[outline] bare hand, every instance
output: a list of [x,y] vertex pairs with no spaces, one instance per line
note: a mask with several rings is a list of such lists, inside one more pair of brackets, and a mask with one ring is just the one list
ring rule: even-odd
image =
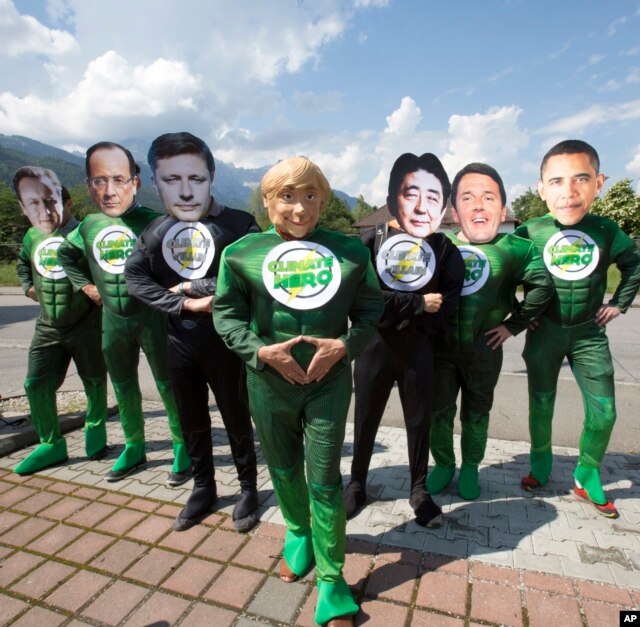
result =
[[183,301],[182,308],[184,310],[199,313],[210,313],[212,309],[213,295],[200,298],[187,298]]
[[315,346],[317,350],[312,359],[307,370],[307,382],[321,381],[336,363],[346,355],[346,347],[344,343],[338,339],[326,338],[316,338],[308,336],[303,336],[302,340]]
[[94,284],[87,284],[81,288],[81,291],[89,298],[98,306],[102,306],[102,301],[98,291]]
[[493,350],[495,350],[503,344],[507,340],[512,337],[512,333],[507,329],[505,325],[502,324],[498,326],[485,332],[485,337],[487,337],[487,341],[486,345]]
[[423,295],[424,305],[424,311],[428,313],[434,313],[438,312],[442,304],[443,300],[442,294],[438,293],[432,293]]
[[27,290],[26,295],[29,298],[36,302],[39,302],[38,299],[36,292],[34,287],[32,286]]
[[602,327],[606,326],[610,322],[619,316],[621,313],[620,309],[614,305],[606,305],[602,304],[596,313],[595,320],[597,326]]
[[[170,288],[169,289],[170,292],[175,293],[184,293],[182,294],[188,295],[190,292],[191,283],[192,282],[188,281],[186,282],[182,282]],[[180,285],[182,285],[182,292],[180,290]]]
[[307,374],[295,360],[291,354],[291,349],[303,339],[301,335],[288,340],[288,341],[261,347],[258,351],[257,355],[258,359],[270,366],[280,373],[287,382],[294,384],[307,384]]

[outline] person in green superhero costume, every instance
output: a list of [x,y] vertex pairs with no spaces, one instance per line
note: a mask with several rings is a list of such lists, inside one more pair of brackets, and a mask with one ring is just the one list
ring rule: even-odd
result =
[[160,214],[137,204],[135,195],[139,182],[133,157],[125,147],[109,142],[99,142],[88,149],[86,160],[87,183],[92,200],[102,213],[90,214],[59,248],[59,260],[75,289],[84,293],[96,303],[103,305],[102,326],[102,350],[118,403],[121,422],[125,437],[125,447],[105,479],[111,482],[122,480],[146,462],[143,412],[137,373],[140,347],[144,350],[166,409],[173,443],[174,463],[166,484],[170,487],[180,485],[191,478],[191,466],[180,428],[175,400],[170,385],[167,365],[166,318],[163,313],[153,310],[128,294],[124,272],[125,261],[133,249],[138,235]]
[[[547,205],[549,214],[529,221],[517,229],[517,234],[531,240],[539,250],[551,275],[555,289],[553,298],[538,327],[528,331],[523,355],[528,369],[530,452],[531,473],[522,479],[523,489],[534,491],[548,482],[552,468],[551,429],[558,377],[562,361],[566,355],[583,397],[585,418],[579,445],[579,458],[574,474],[574,491],[577,496],[593,504],[600,513],[610,518],[617,518],[619,514],[613,502],[607,499],[602,486],[599,471],[616,418],[613,366],[605,326],[629,308],[640,285],[640,252],[630,238],[611,220],[589,213],[594,200],[604,184],[605,176],[601,173],[598,154],[592,146],[580,140],[566,140],[552,147],[542,159],[538,192]],[[608,303],[603,304],[608,268],[614,262],[622,274],[619,285]]]
[[281,162],[266,173],[262,181],[263,200],[273,227],[263,233],[247,235],[223,250],[214,305],[214,326],[227,345],[246,362],[249,403],[280,507],[287,525],[280,576],[287,583],[305,574],[315,557],[318,594],[315,619],[318,624],[350,625],[358,608],[343,577],[346,520],[342,497],[340,459],[352,386],[350,363],[370,341],[383,308],[382,296],[366,249],[360,241],[318,226],[319,215],[330,194],[329,184],[319,168],[306,158],[296,157]]
[[33,166],[26,166],[19,169],[13,177],[13,186],[23,212],[33,225],[25,235],[16,268],[25,295],[41,305],[41,312],[36,322],[35,332],[29,350],[25,389],[33,422],[41,444],[13,470],[23,476],[68,460],[66,440],[61,434],[56,405],[56,391],[64,381],[71,359],[73,359],[87,395],[87,410],[85,424],[85,452],[90,459],[101,459],[107,452],[106,418],[107,414],[106,368],[100,350],[100,311],[84,294],[74,293],[71,283],[60,266],[57,257],[58,248],[66,235],[79,224],[71,214],[72,199],[53,171]]
[[[453,429],[458,392],[461,391],[461,433],[462,462],[457,485],[458,492],[463,499],[472,500],[479,496],[478,467],[484,458],[490,414],[494,393],[502,365],[502,343],[519,333],[541,315],[554,293],[551,280],[535,245],[510,233],[498,233],[500,225],[506,219],[506,195],[502,179],[494,168],[482,163],[470,163],[457,173],[453,182],[451,196],[454,220],[460,225],[461,231],[449,237],[458,247],[465,261],[465,278],[453,333],[449,333],[436,350],[434,396],[431,429],[431,452],[436,462],[427,479],[427,490],[434,495],[441,492],[451,481],[455,473],[455,457],[453,445]],[[524,286],[524,298],[520,303],[515,297],[517,286]]]

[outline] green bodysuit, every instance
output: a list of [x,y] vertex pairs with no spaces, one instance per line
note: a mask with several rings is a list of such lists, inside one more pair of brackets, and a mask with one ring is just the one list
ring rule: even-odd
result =
[[[338,616],[357,613],[358,608],[342,575],[345,550],[345,518],[340,471],[340,458],[352,385],[349,362],[358,355],[371,338],[384,306],[377,279],[369,260],[369,252],[360,241],[319,227],[303,240],[286,241],[272,228],[265,233],[249,235],[226,247],[222,258],[214,307],[215,328],[228,346],[246,362],[250,406],[278,500],[288,528],[285,540],[284,557],[294,574],[303,575],[315,556],[318,585],[318,600],[315,619],[321,625]],[[259,362],[257,352],[260,347],[286,341],[301,335],[340,339],[346,346],[347,358],[335,364],[323,380],[305,385],[293,385],[284,380],[277,371]],[[306,370],[316,349],[312,344],[300,343],[293,347],[292,356]]]
[[[493,403],[493,396],[502,365],[502,345],[494,350],[487,346],[486,331],[503,323],[514,336],[524,330],[528,324],[540,316],[553,295],[553,286],[540,256],[532,243],[512,234],[500,233],[492,242],[481,244],[469,244],[450,234],[451,240],[457,245],[465,261],[465,279],[457,312],[454,329],[436,349],[435,364],[434,398],[431,428],[431,451],[436,463],[429,476],[427,486],[429,493],[438,493],[447,486],[455,473],[455,457],[453,447],[453,427],[458,393],[461,389],[462,464],[458,485],[459,494],[466,499],[474,499],[479,495],[478,469],[485,452],[490,411]],[[516,298],[516,287],[524,286],[524,298],[520,303]]]
[[17,263],[17,271],[24,293],[33,287],[41,307],[29,351],[28,366],[25,387],[33,423],[41,443],[32,453],[14,469],[19,474],[29,474],[68,459],[65,437],[61,435],[56,406],[56,392],[64,380],[72,357],[87,395],[87,410],[85,424],[85,449],[88,457],[99,456],[106,452],[106,429],[107,405],[106,371],[100,348],[100,311],[84,294],[74,293],[71,283],[58,262],[57,251],[66,234],[79,224],[72,217],[64,227],[49,235],[33,227],[27,231]]
[[173,472],[185,472],[190,466],[179,424],[175,400],[170,387],[167,365],[166,322],[165,315],[148,307],[128,294],[123,267],[126,259],[133,249],[137,237],[149,223],[160,215],[148,208],[134,205],[118,218],[111,218],[101,213],[88,215],[78,228],[71,232],[59,251],[59,259],[76,291],[90,283],[95,284],[103,303],[102,328],[102,348],[108,371],[116,394],[126,445],[124,450],[112,468],[112,472],[123,471],[139,464],[145,457],[144,417],[137,373],[140,347],[144,350],[167,412],[175,456]]
[[632,241],[613,221],[589,213],[575,226],[562,226],[551,214],[527,222],[517,229],[516,233],[534,242],[551,274],[555,289],[554,295],[536,330],[528,332],[523,356],[527,365],[529,389],[529,425],[531,440],[531,475],[542,484],[547,482],[552,466],[551,429],[558,377],[562,361],[566,355],[582,394],[585,412],[584,428],[580,440],[580,455],[574,476],[595,503],[604,504],[606,500],[599,477],[599,467],[607,447],[616,417],[613,368],[605,327],[596,326],[595,316],[603,301],[606,287],[608,267],[614,262],[622,274],[621,281],[609,304],[618,307],[623,314],[631,304],[640,284],[640,253]]

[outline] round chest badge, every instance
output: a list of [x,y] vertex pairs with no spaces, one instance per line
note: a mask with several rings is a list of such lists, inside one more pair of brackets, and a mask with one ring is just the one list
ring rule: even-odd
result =
[[484,286],[490,274],[490,264],[488,258],[482,250],[472,246],[466,245],[458,247],[465,265],[465,274],[461,296],[465,296],[476,293]]
[[436,264],[435,256],[432,248],[425,240],[405,234],[397,234],[384,241],[377,254],[376,261],[377,272],[383,282],[389,287],[398,291],[415,291],[426,285],[431,279],[434,273]]
[[122,225],[112,225],[102,229],[95,238],[93,244],[93,251],[94,257],[102,269],[111,274],[120,274],[124,273],[125,261],[133,250],[137,237],[130,229]]
[[599,260],[599,250],[597,244],[589,235],[577,230],[563,230],[553,235],[544,246],[543,259],[550,273],[559,278],[570,281],[578,280],[590,276],[595,269]]
[[293,241],[280,244],[270,251],[263,262],[262,273],[265,286],[270,294],[279,302],[293,309],[306,310],[318,308],[329,302],[336,293],[341,283],[341,273],[339,261],[329,249],[319,244],[307,241]]
[[64,278],[67,276],[65,272],[58,262],[58,249],[60,245],[64,240],[62,237],[52,237],[44,240],[38,245],[33,256],[34,264],[38,273],[44,277],[49,279],[56,280]]
[[169,228],[163,239],[162,250],[164,259],[168,266],[184,279],[196,279],[203,278],[211,265],[215,252],[215,247],[212,235],[206,227],[199,222],[177,222]]

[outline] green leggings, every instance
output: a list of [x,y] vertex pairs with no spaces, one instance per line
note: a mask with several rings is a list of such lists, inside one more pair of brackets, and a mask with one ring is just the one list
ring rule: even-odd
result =
[[126,444],[125,450],[115,464],[112,470],[120,470],[128,468],[141,461],[145,453],[144,418],[142,408],[142,399],[138,379],[138,369],[140,349],[144,350],[167,413],[169,426],[174,446],[175,458],[173,472],[184,472],[190,465],[181,431],[175,399],[170,385],[167,362],[166,318],[163,314],[147,307],[139,314],[126,318],[115,315],[104,307],[103,314],[102,347],[108,370],[118,402],[120,417]]
[[319,595],[315,619],[320,625],[338,616],[354,614],[359,610],[342,575],[345,556],[346,523],[343,502],[340,463],[347,413],[351,397],[352,383],[350,368],[345,367],[330,379],[302,386],[289,384],[272,370],[256,371],[247,367],[247,380],[250,406],[277,498],[287,525],[284,553],[287,564],[296,575],[304,575],[315,556]]
[[600,504],[606,502],[598,471],[607,448],[616,417],[613,366],[605,328],[598,327],[593,321],[570,327],[563,327],[543,318],[535,331],[528,331],[523,356],[527,366],[529,391],[529,426],[531,441],[531,473],[542,484],[546,483],[551,472],[552,460],[551,442],[552,436],[552,424],[558,377],[563,360],[566,355],[581,392],[583,399],[585,418],[579,445],[578,466],[574,475],[585,488],[592,499]]

